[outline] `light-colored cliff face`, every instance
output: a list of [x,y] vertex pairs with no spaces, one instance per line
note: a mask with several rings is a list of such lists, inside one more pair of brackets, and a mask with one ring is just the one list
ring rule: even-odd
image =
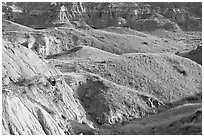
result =
[[[58,134],[64,134],[71,133],[71,127],[69,127],[69,123],[68,119],[71,120],[82,121],[82,119],[86,120],[86,116],[85,112],[81,106],[73,96],[73,92],[71,88],[66,84],[62,77],[60,78],[61,73],[55,69],[50,66],[29,49],[21,45],[13,44],[7,41],[3,41],[3,65],[2,74],[3,88],[2,92],[3,98],[3,134],[51,134],[49,135]],[[47,79],[52,76],[59,78],[55,86],[52,86]]]

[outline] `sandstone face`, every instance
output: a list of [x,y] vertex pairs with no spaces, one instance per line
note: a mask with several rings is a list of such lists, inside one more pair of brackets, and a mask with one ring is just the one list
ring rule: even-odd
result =
[[[68,133],[72,133],[71,132],[71,128],[66,129],[67,127],[69,124],[66,118],[75,120],[80,121],[84,116],[86,121],[86,116],[85,112],[79,103],[77,103],[73,96],[73,92],[66,83],[62,80],[56,84],[53,88],[46,79],[47,77],[60,75],[60,72],[50,66],[29,49],[26,48],[21,45],[13,44],[7,41],[3,41],[3,65],[2,76],[4,80],[3,85],[3,129],[3,134],[65,134],[65,130],[70,130]],[[44,83],[42,80],[39,79],[44,79]]]

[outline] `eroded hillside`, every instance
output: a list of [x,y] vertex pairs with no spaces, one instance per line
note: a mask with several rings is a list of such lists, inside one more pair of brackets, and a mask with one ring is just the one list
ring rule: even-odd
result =
[[189,135],[202,134],[202,41],[201,37],[202,33],[198,31],[201,27],[201,6],[197,3],[78,3],[62,3],[58,2],[38,3],[12,2],[3,4],[2,37],[2,134],[7,135],[75,135],[98,134],[107,135],[120,134],[131,135],[136,134],[141,135],[176,134]]

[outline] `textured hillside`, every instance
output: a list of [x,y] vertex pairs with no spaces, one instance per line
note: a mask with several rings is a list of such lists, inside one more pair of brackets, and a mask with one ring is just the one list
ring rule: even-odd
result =
[[69,63],[69,57],[65,60],[63,59],[61,64],[59,60],[57,63],[61,66],[62,70],[66,72],[66,68],[73,67],[77,65],[77,68],[89,72],[97,74],[113,82],[121,85],[130,87],[156,96],[160,99],[164,101],[174,101],[180,98],[195,94],[201,92],[201,66],[194,62],[188,59],[182,58],[172,54],[151,54],[133,53],[131,54],[125,54],[120,56],[102,60],[103,61],[78,61],[74,63]]
[[114,2],[110,3],[92,2],[2,2],[2,9],[2,123],[2,135],[9,135],[116,135],[194,135],[202,135],[202,24],[202,4],[185,2],[179,3],[169,2],[165,3],[159,2]]
[[[155,121],[151,124],[146,124],[140,125],[138,122],[138,126],[142,126],[140,130],[136,127],[132,128],[127,127],[131,125],[130,120],[137,122],[139,120],[133,120],[139,118],[149,117],[152,119],[150,115],[157,113],[161,113],[161,117],[165,116],[166,111],[174,111],[175,107],[180,107],[180,105],[191,103],[198,103],[198,109],[200,109],[202,83],[201,85],[201,66],[188,59],[182,58],[172,54],[129,54],[116,57],[107,53],[106,54],[107,59],[98,60],[91,57],[96,53],[101,55],[99,50],[92,49],[93,54],[88,56],[79,56],[77,52],[83,55],[87,52],[82,47],[80,50],[67,53],[62,55],[58,54],[52,59],[58,59],[53,62],[56,67],[60,69],[63,74],[66,74],[65,80],[75,93],[75,95],[82,103],[86,111],[92,118],[96,125],[97,125],[103,129],[99,131],[99,134],[185,134],[179,130],[186,130],[179,126],[180,129],[174,132],[174,129],[170,129],[160,132],[163,124],[165,123],[167,127],[175,122],[178,123],[183,119],[188,121],[197,114],[196,110],[192,112],[189,107],[189,115],[181,110],[175,110],[178,111],[178,118],[172,119],[176,114],[172,114],[167,120],[162,121],[156,126],[157,122]],[[200,123],[194,123],[193,121],[189,128],[194,131],[194,126],[198,129],[199,132],[195,131],[197,133],[201,132]],[[113,126],[111,131],[107,130],[108,126],[117,124],[123,124],[115,128]],[[140,131],[147,127],[148,127],[146,132]],[[150,130],[155,127],[155,132]],[[186,134],[191,134],[189,131]],[[126,126],[122,126],[124,123]]]
[[3,37],[9,41],[18,43],[26,46],[30,45],[30,47],[43,47],[44,49],[45,55],[56,54],[76,47],[86,45],[84,46],[89,46],[93,47],[112,53],[116,54],[133,53],[149,53],[147,52],[153,53],[170,52],[175,53],[181,51],[190,47],[185,43],[181,41],[176,41],[169,39],[160,38],[139,32],[135,30],[135,34],[120,34],[113,32],[102,30],[90,29],[92,30],[80,30],[72,28],[61,28],[52,28],[44,30],[38,31],[27,32],[19,31],[21,32],[15,31],[5,31]]

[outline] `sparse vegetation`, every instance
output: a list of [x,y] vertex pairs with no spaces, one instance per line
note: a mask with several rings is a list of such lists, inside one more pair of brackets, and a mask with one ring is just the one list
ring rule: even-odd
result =
[[202,134],[202,31],[202,8],[202,4],[185,2],[177,3],[121,2],[117,3],[59,2],[26,3],[22,2],[3,2],[2,9],[2,121],[2,133],[8,135],[74,135],[112,135],[116,134],[133,135],[166,135],[193,135]]

